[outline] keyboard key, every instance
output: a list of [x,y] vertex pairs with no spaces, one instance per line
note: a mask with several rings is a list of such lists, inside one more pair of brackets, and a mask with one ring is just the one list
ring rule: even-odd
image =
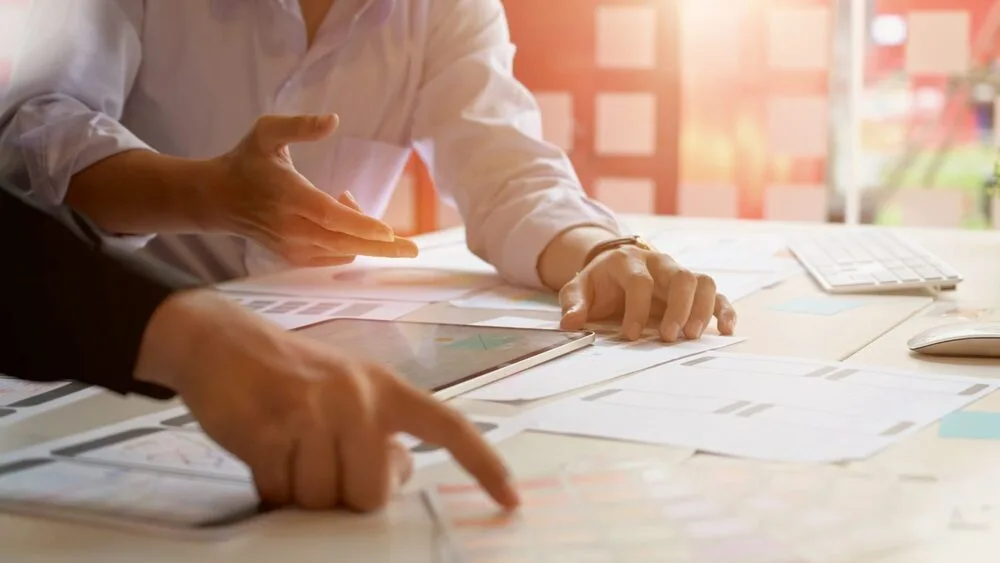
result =
[[909,268],[903,267],[890,269],[891,271],[896,277],[902,281],[907,282],[913,282],[918,281],[922,278]]
[[872,275],[877,282],[882,283],[898,283],[900,280],[888,270],[883,270],[881,271],[873,272]]
[[836,274],[827,278],[830,285],[841,287],[846,286],[859,286],[869,284],[873,281],[870,275],[858,273],[842,273],[840,274]]
[[916,274],[927,280],[943,280],[944,276],[934,268],[928,265],[918,265],[913,268]]

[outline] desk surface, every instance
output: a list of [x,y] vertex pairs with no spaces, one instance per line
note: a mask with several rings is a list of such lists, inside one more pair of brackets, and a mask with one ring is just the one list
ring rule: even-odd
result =
[[[953,264],[967,278],[956,291],[933,295],[927,292],[875,297],[876,303],[833,316],[785,314],[771,309],[776,304],[800,297],[823,295],[805,274],[738,302],[739,334],[749,339],[729,350],[752,353],[801,356],[832,360],[849,360],[930,372],[994,377],[997,362],[985,360],[930,360],[910,355],[904,342],[918,330],[957,319],[947,317],[957,310],[998,309],[984,314],[1000,318],[1000,237],[993,233],[940,230],[901,230]],[[419,471],[405,494],[384,513],[363,517],[334,514],[279,513],[263,527],[224,544],[204,544],[175,541],[84,526],[0,514],[0,559],[14,561],[77,561],[80,557],[105,562],[214,560],[219,561],[268,562],[284,559],[299,561],[402,561],[419,563],[435,561],[437,547],[429,520],[412,491],[424,483],[465,478],[453,464],[446,463]],[[565,463],[595,455],[683,460],[693,453],[687,450],[580,438],[524,433],[498,445],[516,474],[523,475],[553,470]],[[983,475],[990,468],[1000,473],[1000,442],[973,442],[939,439],[934,426],[864,463],[911,471],[932,471],[947,475]],[[168,404],[101,395],[0,430],[0,451],[7,451],[173,406]],[[630,217],[625,220],[637,232],[652,234],[670,229],[710,232],[782,232],[792,229],[835,229],[840,227],[737,221],[712,221],[656,217]],[[995,561],[1000,550],[1000,538],[975,536],[950,538],[936,546],[878,561],[915,563],[925,561]],[[471,322],[497,316],[497,311],[480,311],[437,304],[420,309],[409,317],[415,320],[432,318]],[[519,407],[455,400],[467,412],[504,416],[517,414]],[[462,232],[453,230],[421,237],[421,245],[426,248],[459,240]],[[1000,394],[994,394],[973,407],[1000,410]],[[544,313],[520,313],[529,316],[545,317]]]

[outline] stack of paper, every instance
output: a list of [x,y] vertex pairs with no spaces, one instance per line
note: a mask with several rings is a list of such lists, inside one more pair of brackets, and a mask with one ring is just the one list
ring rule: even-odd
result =
[[764,460],[806,462],[834,462],[863,459],[997,389],[997,380],[911,373],[840,363],[710,352],[684,361],[660,366],[527,413],[530,428],[543,431],[686,447],[706,452]]
[[[468,399],[491,401],[533,401],[579,389],[643,370],[661,364],[741,342],[740,338],[707,335],[698,340],[663,343],[655,332],[650,332],[647,336],[634,342],[621,339],[613,335],[601,335],[593,345],[505,378],[464,395]],[[481,325],[532,328],[558,328],[558,323],[513,317],[504,317],[477,324]]]

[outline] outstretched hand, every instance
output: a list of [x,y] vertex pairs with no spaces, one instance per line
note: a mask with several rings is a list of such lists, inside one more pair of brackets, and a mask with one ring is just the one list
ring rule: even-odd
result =
[[350,262],[355,256],[412,257],[417,255],[416,243],[408,239],[396,236],[388,225],[364,213],[350,195],[335,198],[318,189],[295,169],[288,147],[290,143],[319,141],[333,133],[339,122],[336,115],[310,116],[284,116],[270,115],[259,118],[252,129],[233,150],[215,160],[223,178],[217,196],[227,230],[255,241],[294,266],[311,267],[338,265]]

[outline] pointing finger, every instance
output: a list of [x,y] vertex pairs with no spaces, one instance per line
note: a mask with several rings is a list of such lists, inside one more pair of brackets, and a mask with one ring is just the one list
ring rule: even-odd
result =
[[390,242],[394,240],[394,233],[387,224],[338,201],[331,196],[310,185],[298,189],[289,191],[287,203],[291,208],[292,212],[311,221],[328,230],[344,233],[363,239],[377,241]]
[[394,488],[397,489],[404,485],[411,479],[413,472],[413,459],[409,450],[398,439],[391,439],[389,449],[389,457],[394,484]]
[[308,220],[300,220],[290,223],[285,234],[285,239],[290,242],[304,244],[324,251],[328,254],[336,256],[411,257],[416,257],[418,253],[418,246],[412,240],[402,237],[396,237],[390,241],[377,241],[325,229]]
[[448,450],[459,464],[475,478],[488,494],[502,506],[509,509],[515,508],[520,502],[516,491],[510,482],[508,472],[502,460],[492,447],[486,442],[476,428],[460,413],[446,406],[433,397],[401,382],[396,388],[397,392],[393,394],[393,404],[385,412],[390,418],[390,429],[394,432],[405,432],[428,443],[439,445]]

